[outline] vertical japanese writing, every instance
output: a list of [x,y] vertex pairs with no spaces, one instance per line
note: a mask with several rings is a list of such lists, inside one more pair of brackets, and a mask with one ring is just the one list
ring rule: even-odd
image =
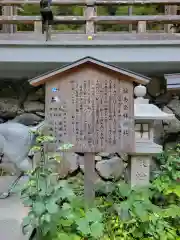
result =
[[[52,103],[48,102],[49,105],[47,114],[50,121],[59,141],[63,138],[75,145],[74,151],[87,152],[95,152],[106,151],[113,152],[125,149],[126,144],[128,141],[129,146],[133,141],[129,131],[129,118],[133,118],[133,113],[128,105],[132,104],[133,87],[131,83],[119,80],[109,75],[106,76],[98,72],[95,78],[91,79],[91,76],[87,74],[79,74],[77,79],[72,77],[64,83],[62,79],[59,83],[59,87],[58,96],[61,101],[57,103]],[[63,112],[60,107],[63,106]]]

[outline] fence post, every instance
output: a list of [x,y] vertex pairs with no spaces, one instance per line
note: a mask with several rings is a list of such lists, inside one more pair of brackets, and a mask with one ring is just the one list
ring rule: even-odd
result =
[[[128,15],[131,16],[132,16],[133,10],[133,6],[129,6],[128,9]],[[131,24],[129,24],[129,32],[132,32],[133,28],[133,25]]]
[[[2,9],[2,15],[6,16],[10,16],[17,15],[17,7],[15,6],[3,6]],[[2,31],[5,33],[15,33],[17,30],[17,25],[13,24],[3,24]]]
[[[169,6],[165,6],[165,15],[176,15],[177,13],[177,6],[175,5],[167,5]],[[172,28],[173,25],[171,24],[166,24],[164,27],[165,32],[167,33],[171,33],[175,32],[175,29]]]
[[91,20],[91,17],[96,16],[96,12],[95,1],[93,0],[87,0],[86,3],[85,16],[87,20],[86,21],[86,34],[91,36],[94,35],[95,31],[95,25],[93,20]]
[[138,24],[138,33],[142,33],[146,32],[146,21],[139,21]]
[[35,21],[34,24],[34,32],[38,34],[42,33],[42,22],[40,21]]

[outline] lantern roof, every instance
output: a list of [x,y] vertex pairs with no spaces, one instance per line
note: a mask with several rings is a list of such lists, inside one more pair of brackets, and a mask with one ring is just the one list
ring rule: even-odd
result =
[[63,75],[65,73],[69,73],[74,70],[80,67],[86,66],[90,65],[96,67],[101,67],[102,70],[108,70],[110,74],[111,73],[115,72],[114,73],[123,75],[129,77],[129,80],[140,84],[148,84],[151,79],[147,77],[137,73],[131,71],[126,69],[120,68],[116,66],[104,62],[91,57],[85,57],[85,58],[78,60],[70,64],[66,65],[54,70],[41,75],[29,80],[29,83],[34,86],[37,86],[42,85],[51,80],[55,77]]
[[174,114],[169,114],[164,112],[159,108],[156,105],[152,104],[149,103],[149,99],[146,99],[144,98],[146,94],[146,87],[141,85],[134,87],[134,93],[136,97],[134,101],[134,111],[135,119],[138,120],[152,120],[150,121],[157,120],[171,120],[175,118]]

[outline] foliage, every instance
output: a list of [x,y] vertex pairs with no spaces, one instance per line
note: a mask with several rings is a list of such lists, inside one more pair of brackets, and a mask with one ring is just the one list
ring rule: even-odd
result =
[[146,240],[150,239],[157,240],[171,240],[180,238],[180,198],[179,191],[180,187],[178,181],[180,172],[179,163],[180,159],[179,155],[180,151],[180,146],[178,145],[175,152],[169,151],[158,156],[158,160],[161,164],[160,171],[155,173],[154,178],[151,184],[143,188],[132,188],[126,183],[119,183],[115,185],[114,183],[109,183],[105,185],[98,186],[98,201],[102,212],[104,212],[105,233],[106,239],[112,240],[117,239],[125,240],[138,239]]
[[[68,15],[73,16],[73,15],[78,16],[83,16],[84,12],[83,7],[81,6],[63,6],[57,7],[52,7],[55,16],[56,15],[64,15],[64,16]],[[98,6],[97,9],[97,14],[100,15],[128,15],[128,7],[126,6],[108,6],[104,7],[102,6]],[[152,5],[154,6],[148,5],[143,5],[141,6],[133,6],[133,15],[156,15],[160,13],[160,11],[163,12],[158,5]],[[98,25],[97,27],[98,31],[128,31],[128,25],[120,24],[111,24],[109,25]],[[40,10],[39,6],[35,5],[24,4],[23,9],[24,10],[18,14],[23,15],[29,16],[32,15],[36,15],[36,16],[40,14],[39,12]],[[56,30],[62,31],[81,30],[83,29],[83,26],[74,24],[59,24],[52,27]],[[25,24],[19,24],[18,26],[18,30],[23,31],[33,31],[33,25]],[[161,25],[159,24],[147,24],[147,28],[156,30],[161,29]],[[136,27],[134,24],[133,28],[135,31]]]
[[[103,232],[102,215],[97,208],[87,209],[85,207],[82,199],[76,196],[72,189],[66,180],[58,181],[58,175],[54,170],[53,165],[53,161],[60,161],[59,155],[55,154],[51,155],[47,154],[47,143],[53,141],[53,137],[45,136],[40,133],[35,133],[38,135],[36,139],[36,144],[32,150],[40,153],[40,160],[34,170],[29,173],[29,180],[21,190],[21,197],[23,200],[24,205],[30,208],[28,216],[24,218],[23,224],[24,228],[30,226],[37,230],[37,240],[48,239],[54,240],[65,239],[79,240],[85,237],[89,237],[92,239],[96,239],[100,237]],[[64,144],[59,147],[59,150],[67,150],[73,146],[70,144]]]
[[[122,182],[118,183],[106,182],[107,183],[99,182],[96,186],[96,198],[93,208],[87,208],[84,203],[81,192],[82,185],[80,181],[75,181],[71,179],[71,183],[67,180],[58,180],[57,174],[52,166],[53,161],[62,161],[55,153],[49,157],[46,151],[46,143],[52,140],[53,138],[39,134],[37,138],[37,144],[33,149],[40,152],[40,162],[34,170],[29,173],[29,181],[20,192],[25,205],[30,207],[29,215],[24,220],[24,226],[29,225],[37,229],[38,236],[38,240],[98,240],[160,240],[180,240],[180,184],[179,180],[180,176],[180,155],[180,145],[177,145],[175,151],[170,150],[156,157],[160,164],[160,171],[154,173],[153,180],[149,186],[139,188],[137,187],[132,188],[129,184]],[[73,146],[70,144],[63,144],[58,150],[65,150]],[[76,182],[76,195],[72,186],[72,182]]]

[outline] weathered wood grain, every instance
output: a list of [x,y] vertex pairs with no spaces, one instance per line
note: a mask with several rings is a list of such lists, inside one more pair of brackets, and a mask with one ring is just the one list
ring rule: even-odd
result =
[[[0,16],[0,23],[4,23],[9,24],[15,23],[13,24],[19,23],[34,24],[34,22],[42,21],[41,20],[41,16]],[[85,17],[81,16],[55,16],[54,19],[54,23],[72,23],[81,24],[85,23],[86,19]]]
[[[172,23],[179,23],[180,19],[180,15],[137,15],[135,16],[85,16],[55,16],[54,18],[54,22],[58,24],[59,23],[68,23],[83,24],[87,22],[85,21],[94,21],[95,23],[104,24],[132,24],[130,23],[136,24],[141,21],[151,22]],[[0,23],[12,24],[19,23],[34,24],[34,22],[41,21],[41,16],[0,16]]]
[[102,16],[92,17],[92,18],[96,23],[105,24],[114,24],[123,23],[123,24],[138,23],[139,21],[154,22],[168,23],[172,23],[179,22],[180,20],[180,15],[138,15],[134,16]]
[[[95,5],[91,5],[92,3],[92,1],[90,0],[88,0],[88,5],[85,10],[85,14],[84,14],[86,18],[86,19],[90,19],[94,16],[96,16],[96,7]],[[93,35],[95,32],[95,25],[93,20],[87,20],[86,23],[86,34],[91,35]]]

